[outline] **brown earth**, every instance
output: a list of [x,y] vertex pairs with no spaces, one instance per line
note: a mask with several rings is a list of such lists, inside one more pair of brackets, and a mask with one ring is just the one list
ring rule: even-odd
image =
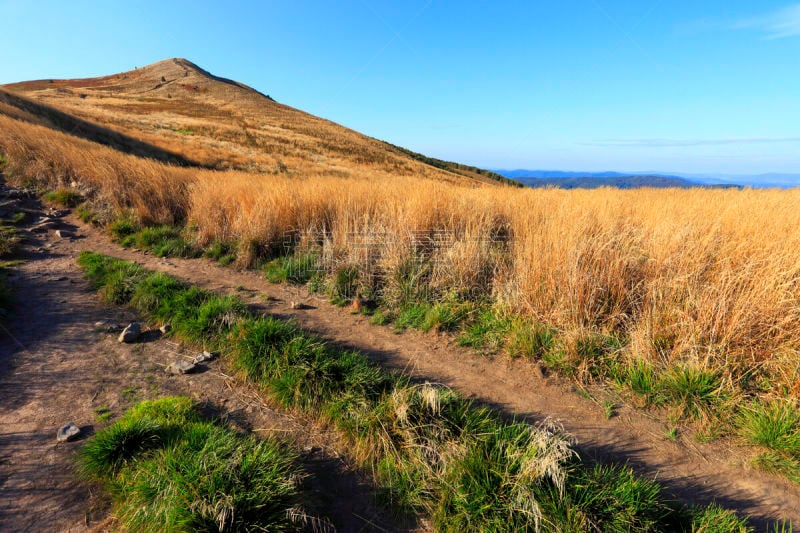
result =
[[[322,449],[307,460],[313,473],[324,474],[315,488],[323,507],[342,530],[392,529],[397,528],[374,507],[360,478],[336,455],[336,437],[302,419],[277,412],[257,400],[253,391],[229,379],[214,362],[209,372],[189,377],[165,377],[161,367],[187,350],[164,339],[132,346],[118,345],[113,337],[93,330],[94,321],[110,317],[121,323],[134,318],[129,312],[100,305],[74,262],[80,250],[90,250],[133,261],[219,293],[236,293],[257,310],[297,319],[302,326],[338,344],[359,349],[386,367],[403,370],[418,378],[449,385],[466,396],[495,407],[508,414],[534,422],[550,417],[560,420],[567,431],[576,437],[580,449],[591,457],[629,462],[641,473],[656,477],[673,497],[690,504],[713,501],[752,516],[757,527],[782,517],[800,523],[800,488],[783,479],[747,467],[748,450],[727,439],[703,445],[681,435],[676,442],[665,438],[667,426],[650,414],[628,407],[619,407],[611,418],[606,418],[598,389],[580,395],[572,383],[544,373],[532,362],[484,356],[457,346],[449,336],[408,331],[398,336],[388,327],[371,326],[365,317],[331,305],[302,288],[269,284],[259,273],[223,268],[205,259],[162,259],[113,244],[103,232],[67,217],[78,230],[77,240],[60,240],[51,233],[31,245],[32,250],[16,276],[19,304],[15,318],[8,326],[19,344],[6,337],[0,339],[0,422],[3,428],[0,438],[0,529],[81,530],[105,514],[106,506],[93,488],[76,482],[70,470],[71,455],[78,444],[56,445],[56,427],[71,420],[91,432],[99,426],[94,409],[106,406],[116,415],[135,400],[169,394],[187,394],[216,406],[243,425],[254,429],[277,428],[305,447],[314,446]],[[291,309],[290,302],[304,302],[302,309]]]

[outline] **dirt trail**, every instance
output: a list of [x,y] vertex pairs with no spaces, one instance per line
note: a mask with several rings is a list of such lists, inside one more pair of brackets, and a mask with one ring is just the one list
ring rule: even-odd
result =
[[[0,334],[0,531],[80,531],[105,529],[109,526],[108,505],[95,487],[78,481],[73,469],[74,453],[83,441],[56,443],[56,432],[59,426],[73,420],[87,436],[108,424],[133,402],[173,394],[190,395],[241,429],[285,435],[304,450],[303,464],[314,474],[309,488],[317,507],[333,521],[339,531],[395,531],[399,529],[375,504],[369,486],[334,451],[342,448],[335,435],[304,420],[272,409],[258,398],[255,391],[232,380],[222,372],[218,362],[212,362],[204,373],[168,377],[163,370],[166,363],[194,355],[193,351],[151,332],[149,342],[130,345],[118,344],[116,336],[93,326],[105,318],[122,325],[136,318],[130,311],[102,305],[74,261],[80,249],[99,247],[94,239],[62,240],[51,233],[34,236],[26,248],[25,260],[10,281],[16,288],[17,305],[13,317],[6,326],[14,338]],[[101,415],[108,410],[112,418],[104,422]]]
[[[163,271],[181,279],[218,292],[237,292],[243,299],[267,312],[296,319],[306,328],[344,346],[356,348],[387,367],[405,370],[419,378],[448,385],[469,397],[494,406],[508,413],[534,422],[549,417],[560,420],[566,429],[577,438],[580,449],[591,456],[627,461],[640,472],[657,477],[673,496],[687,503],[705,503],[713,501],[751,515],[758,526],[769,520],[788,519],[800,524],[800,488],[783,479],[750,468],[746,463],[749,451],[727,441],[699,445],[688,436],[675,442],[665,438],[666,426],[643,412],[627,407],[620,408],[612,418],[606,418],[602,405],[578,394],[570,382],[543,375],[535,365],[525,361],[486,357],[458,346],[449,337],[409,331],[397,336],[389,327],[371,326],[367,318],[333,306],[320,297],[309,295],[305,288],[271,284],[256,272],[243,272],[221,267],[205,259],[160,259],[144,253],[120,248],[99,231],[75,221],[85,238],[63,245],[72,252],[85,249],[139,262],[151,269]],[[305,309],[291,310],[289,301],[302,301]],[[264,295],[275,299],[266,303]]]

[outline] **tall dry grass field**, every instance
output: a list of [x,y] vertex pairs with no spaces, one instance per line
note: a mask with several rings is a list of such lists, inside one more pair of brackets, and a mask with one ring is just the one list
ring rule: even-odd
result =
[[799,390],[800,318],[800,190],[523,190],[492,186],[467,186],[408,176],[380,180],[253,174],[178,168],[124,154],[44,128],[0,116],[0,152],[8,158],[8,174],[17,181],[33,180],[51,189],[77,180],[86,187],[94,205],[131,213],[146,223],[186,222],[197,231],[198,244],[238,243],[240,263],[251,264],[289,240],[319,250],[327,268],[355,267],[362,270],[361,281],[382,292],[388,301],[400,301],[410,279],[434,298],[489,299],[499,312],[525,315],[559,330],[567,341],[598,333],[622,340],[613,356],[623,361],[643,359],[659,369],[681,364],[720,372],[722,380],[741,385],[752,378],[768,381],[776,393]]

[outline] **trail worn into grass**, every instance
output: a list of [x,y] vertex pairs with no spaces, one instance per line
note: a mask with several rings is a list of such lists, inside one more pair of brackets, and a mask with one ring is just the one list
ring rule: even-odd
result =
[[[703,503],[714,501],[752,516],[757,526],[769,520],[788,519],[800,524],[800,488],[785,480],[750,468],[746,463],[750,450],[725,440],[707,444],[696,443],[690,436],[680,436],[676,442],[666,438],[667,426],[644,413],[627,407],[620,407],[614,416],[606,418],[602,404],[578,394],[571,383],[552,376],[545,376],[535,364],[526,361],[487,357],[457,346],[448,337],[409,331],[397,336],[389,327],[371,326],[367,318],[330,305],[324,298],[308,295],[305,288],[270,284],[260,274],[224,268],[204,259],[162,259],[134,250],[126,250],[113,243],[99,230],[81,225],[84,239],[60,245],[73,254],[80,250],[92,250],[123,259],[139,262],[149,269],[161,271],[201,287],[221,293],[236,293],[255,308],[284,318],[293,317],[305,328],[343,346],[356,348],[387,367],[406,371],[418,378],[451,386],[466,396],[496,407],[506,413],[533,421],[551,417],[561,420],[566,429],[577,438],[579,448],[590,456],[628,462],[640,472],[657,478],[673,496],[687,503]],[[304,303],[303,309],[290,309],[292,300]]]
[[[78,250],[96,245],[95,238],[62,241],[51,232],[32,237],[26,248],[25,261],[11,280],[17,299],[13,318],[5,325],[14,338],[0,334],[0,531],[80,531],[105,529],[108,525],[108,503],[97,489],[78,480],[73,469],[73,456],[85,437],[112,422],[135,402],[170,395],[188,395],[208,406],[212,413],[228,419],[235,427],[261,434],[285,435],[304,451],[303,464],[312,474],[310,489],[321,515],[328,515],[340,531],[399,530],[374,502],[369,485],[336,454],[340,447],[335,435],[304,420],[270,408],[260,400],[255,390],[237,383],[225,375],[215,360],[204,373],[181,376],[166,376],[163,365],[195,352],[149,331],[146,342],[130,345],[117,343],[116,335],[101,331],[93,325],[105,318],[122,325],[136,318],[130,311],[102,305],[74,261]],[[71,420],[82,428],[84,437],[76,442],[56,443],[56,429]]]

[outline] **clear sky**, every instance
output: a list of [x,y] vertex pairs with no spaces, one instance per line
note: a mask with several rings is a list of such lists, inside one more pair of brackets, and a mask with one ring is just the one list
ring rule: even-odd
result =
[[492,168],[750,173],[800,171],[800,3],[795,1],[685,0],[413,0],[261,1],[243,2],[162,1],[0,0],[0,83],[42,78],[85,77],[115,73],[170,57],[185,57],[215,74],[245,82],[280,101],[371,135],[434,156]]

